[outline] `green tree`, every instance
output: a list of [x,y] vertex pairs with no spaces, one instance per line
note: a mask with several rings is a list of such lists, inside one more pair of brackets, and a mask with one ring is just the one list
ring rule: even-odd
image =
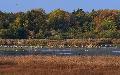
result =
[[11,29],[1,29],[0,32],[0,38],[5,39],[13,39],[14,37],[11,31],[9,30]]
[[0,11],[0,29],[8,29],[10,25],[10,23],[12,23],[15,19],[15,15],[12,13],[4,13]]
[[9,28],[10,30],[13,34],[14,38],[23,39],[27,38],[27,32],[25,28],[25,23],[26,25],[25,19],[26,15],[25,17],[25,13],[21,12],[20,13],[16,13],[15,15],[16,17],[13,23],[11,23]]
[[84,9],[79,9],[77,10],[72,13],[74,16],[75,22],[75,26],[73,27],[78,28],[80,28],[81,32],[86,32],[94,30],[93,29],[92,16],[90,16],[90,13],[86,13],[82,10]]
[[120,39],[120,32],[118,31],[103,31],[105,32],[100,32],[99,34],[99,38],[111,38]]
[[67,12],[59,9],[55,10],[48,14],[48,22],[49,28],[57,31],[60,30],[62,32],[63,32],[67,31],[70,25],[70,13]]
[[117,15],[115,22],[116,21],[117,30],[120,30],[120,11]]
[[45,36],[43,31],[42,30],[38,30],[40,31],[36,34],[36,38],[39,39],[45,39],[45,37],[43,36]]
[[101,30],[103,31],[107,30],[114,31],[116,30],[116,23],[114,21],[110,20],[105,20],[101,23],[102,27],[101,25]]
[[42,30],[46,30],[45,29],[47,25],[46,24],[46,14],[44,10],[42,9],[33,9],[35,10],[28,11],[27,14],[27,18],[26,22],[27,22],[26,26],[27,30],[34,31],[36,33],[40,32],[38,31],[42,29]]

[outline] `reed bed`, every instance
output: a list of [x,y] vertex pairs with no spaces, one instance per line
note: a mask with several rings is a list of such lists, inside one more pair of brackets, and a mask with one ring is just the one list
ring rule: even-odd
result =
[[105,38],[100,38],[102,39],[71,39],[57,40],[43,39],[0,39],[0,45],[9,45],[14,46],[12,45],[21,46],[39,46],[51,48],[52,47],[56,48],[60,48],[63,47],[61,48],[69,47],[73,48],[74,47],[86,47],[90,46],[93,47],[97,47],[102,44],[112,44],[113,46],[118,45],[119,47],[120,43],[120,39],[113,39],[107,38],[109,39]]
[[0,57],[0,75],[120,75],[120,57],[116,56],[36,56],[30,55],[32,56],[4,56]]

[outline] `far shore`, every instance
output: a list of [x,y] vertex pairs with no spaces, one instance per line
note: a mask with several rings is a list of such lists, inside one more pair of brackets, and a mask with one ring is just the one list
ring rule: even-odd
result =
[[91,48],[104,47],[119,47],[120,45],[120,39],[114,39],[106,38],[102,38],[100,39],[71,39],[57,40],[43,39],[0,39],[0,46],[15,46],[13,45],[18,46],[37,46],[43,48],[43,47],[50,48],[83,48],[83,47],[87,48]]

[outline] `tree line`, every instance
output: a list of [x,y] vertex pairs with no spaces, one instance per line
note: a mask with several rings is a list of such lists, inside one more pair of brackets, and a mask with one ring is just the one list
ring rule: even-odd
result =
[[94,39],[103,38],[115,38],[119,39],[120,37],[120,10],[111,10],[107,9],[101,10],[93,10],[90,12],[86,12],[81,9],[74,10],[73,12],[69,12],[59,9],[54,10],[49,13],[46,13],[45,10],[41,9],[32,9],[32,10],[25,12],[19,12],[15,13],[9,12],[4,12],[0,11],[0,38],[3,39],[81,39],[86,38],[84,39],[90,38]]

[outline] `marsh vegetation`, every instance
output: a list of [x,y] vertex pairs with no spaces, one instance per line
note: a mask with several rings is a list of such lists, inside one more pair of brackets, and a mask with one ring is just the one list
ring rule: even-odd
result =
[[73,56],[75,57],[68,56],[66,57],[62,56],[56,57],[58,56],[20,56],[12,57],[14,56],[10,56],[6,57],[0,57],[0,75],[31,75],[75,75],[73,74],[78,75],[119,75],[120,73],[120,57],[115,57],[107,56],[103,57],[101,56]]

